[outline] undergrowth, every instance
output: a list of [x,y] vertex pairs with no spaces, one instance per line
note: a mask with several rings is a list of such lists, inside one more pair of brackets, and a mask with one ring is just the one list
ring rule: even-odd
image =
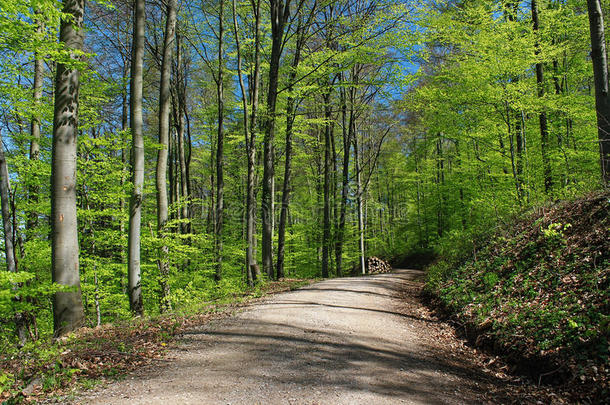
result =
[[608,385],[610,370],[609,354],[610,320],[610,192],[590,195],[578,200],[559,203],[530,211],[520,220],[495,232],[474,235],[471,239],[487,242],[472,243],[469,250],[449,254],[429,267],[426,291],[461,325],[474,343],[500,353],[541,382],[554,383],[570,388],[576,401],[585,398],[594,402],[610,396]]
[[215,319],[230,315],[235,310],[260,297],[278,292],[295,289],[313,282],[307,279],[285,279],[281,281],[264,283],[239,294],[223,295],[212,301],[194,303],[189,307],[184,306],[178,311],[169,314],[138,318],[92,328],[83,328],[64,338],[57,340],[41,339],[29,343],[21,349],[13,347],[0,354],[0,403],[5,404],[31,403],[53,396],[62,402],[67,399],[78,389],[88,389],[106,378],[119,378],[127,372],[149,364],[157,358],[161,357],[169,344],[185,329]]

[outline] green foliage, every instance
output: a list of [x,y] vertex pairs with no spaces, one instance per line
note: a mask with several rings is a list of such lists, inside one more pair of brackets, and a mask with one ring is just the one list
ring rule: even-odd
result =
[[428,275],[428,291],[439,298],[443,305],[476,330],[480,324],[491,321],[493,325],[490,331],[482,331],[508,351],[532,359],[542,358],[558,363],[578,375],[577,364],[586,360],[608,366],[608,343],[607,290],[610,271],[608,252],[610,207],[607,193],[590,196],[525,215],[526,219],[501,229],[484,245],[463,259],[455,261],[443,260],[430,267]]

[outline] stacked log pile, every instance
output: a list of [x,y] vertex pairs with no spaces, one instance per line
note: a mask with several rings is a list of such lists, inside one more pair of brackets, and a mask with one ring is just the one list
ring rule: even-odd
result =
[[377,257],[372,256],[367,259],[367,270],[369,274],[389,273],[392,269],[389,263]]

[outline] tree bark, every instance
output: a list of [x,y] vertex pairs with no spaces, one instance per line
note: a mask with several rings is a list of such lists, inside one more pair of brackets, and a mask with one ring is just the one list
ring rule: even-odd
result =
[[596,107],[601,169],[602,180],[607,188],[610,184],[610,101],[608,87],[608,68],[606,48],[604,23],[602,9],[600,0],[587,0],[591,42],[592,49],[591,54],[594,74]]
[[[16,260],[13,236],[13,229],[10,202],[10,185],[8,168],[3,146],[2,137],[0,133],[0,203],[2,216],[5,247],[5,258],[8,272],[17,273],[17,264]],[[23,313],[16,311],[15,318],[16,334],[20,345],[23,346],[27,340],[26,333],[26,327]],[[20,299],[16,298],[17,302]]]
[[285,236],[288,218],[288,211],[290,199],[291,185],[292,143],[293,128],[295,119],[295,100],[292,94],[293,84],[296,78],[297,71],[300,61],[302,49],[305,41],[305,37],[301,19],[299,19],[296,33],[297,39],[295,47],[295,51],[288,80],[288,95],[286,107],[286,123],[285,146],[285,160],[284,177],[282,189],[282,199],[280,211],[280,219],[278,227],[278,244],[276,268],[276,275],[278,279],[285,276],[284,266],[285,262]]
[[[546,111],[543,107],[542,110],[539,114],[539,118],[541,138],[541,150],[543,167],[544,187],[547,194],[551,191],[552,185],[552,176],[549,158],[549,135],[547,117]],[[544,96],[544,83],[543,66],[542,62],[536,62],[537,95],[541,100]],[[536,0],[532,0],[531,5],[533,28],[535,35],[538,35],[539,27],[539,20],[538,9]],[[541,51],[538,39],[536,39],[535,49],[535,53],[538,57]]]
[[[37,51],[34,60],[33,104],[33,112],[31,120],[31,137],[29,153],[30,162],[38,161],[40,150],[40,130],[41,122],[40,115],[38,111],[42,97],[42,93],[44,66],[44,61]],[[31,234],[26,236],[32,237],[31,233],[38,223],[38,213],[31,210],[28,214],[28,219],[26,225],[26,230]],[[34,204],[38,202],[39,187],[34,184],[29,187],[28,192],[28,196],[30,203]],[[37,22],[37,32],[41,33],[44,29],[41,17]],[[38,12],[35,14],[40,17],[41,13]]]
[[282,0],[270,0],[272,44],[269,72],[267,102],[267,116],[265,120],[263,185],[262,202],[262,252],[263,270],[271,280],[274,276],[272,250],[272,232],[273,213],[272,211],[274,166],[273,148],[275,129],[275,119],[280,59],[284,33],[284,27],[288,14],[290,0],[286,0],[285,5]]
[[344,241],[345,225],[349,180],[349,166],[351,143],[353,133],[354,117],[353,107],[350,110],[349,119],[346,120],[347,112],[347,103],[345,91],[341,90],[342,107],[343,147],[342,176],[341,199],[339,213],[339,220],[337,230],[337,237],[335,249],[337,276],[341,276],[343,271],[342,267],[343,261],[343,245]]
[[525,130],[521,122],[523,111],[519,110],[515,117],[515,126],[516,160],[517,189],[518,195],[519,203],[521,203],[523,199],[523,159],[524,149],[523,145],[524,141],[524,137],[523,134]]
[[[123,137],[128,129],[129,115],[128,90],[125,80],[128,73],[127,63],[125,61],[123,69],[123,79],[124,87],[122,87],[121,127],[122,135]],[[120,151],[121,165],[120,189],[123,191],[126,179],[127,162],[126,157],[125,148],[121,147]],[[125,233],[125,222],[122,214],[124,211],[126,202],[122,195],[119,198],[119,209],[121,213],[119,223],[119,230],[122,238]],[[120,255],[121,259],[121,263],[126,264],[125,259],[126,251],[121,250]],[[124,287],[123,277],[121,277],[121,285]],[[126,140],[121,139],[122,144],[124,145]],[[124,292],[127,291],[123,288]]]
[[325,119],[324,136],[324,174],[323,197],[323,227],[322,250],[322,278],[329,278],[329,253],[331,241],[330,240],[331,227],[330,220],[330,199],[331,163],[331,123],[330,88],[323,94]]
[[[246,260],[245,265],[247,282],[248,286],[253,286],[258,275],[254,269],[256,267],[256,262],[253,253],[254,225],[255,207],[255,186],[254,182],[255,160],[255,137],[250,129],[249,124],[248,99],[242,74],[242,66],[241,47],[239,37],[239,30],[237,20],[236,0],[232,0],[233,20],[233,24],[237,55],[237,65],[239,83],[242,97],[242,102],[244,125],[244,135],[246,148],[247,160],[246,211],[246,241],[247,245],[246,252]],[[254,46],[258,47],[258,43]]]
[[[189,219],[189,205],[188,201],[190,197],[188,187],[187,164],[185,150],[185,129],[186,93],[185,75],[184,68],[182,61],[182,48],[179,34],[176,34],[176,40],[177,65],[176,74],[177,114],[177,133],[178,155],[180,171],[180,206],[182,220]],[[185,234],[190,232],[190,224],[186,222],[182,222],[180,226],[181,233]]]
[[128,291],[131,311],[137,316],[143,315],[143,307],[141,283],[140,251],[141,243],[141,220],[143,197],[144,169],[144,148],[142,107],[144,36],[145,32],[145,0],[134,0],[134,19],[130,81],[130,122],[132,141],[131,163],[133,191],[130,199],[129,216],[128,255]]
[[[64,63],[58,63],[56,72],[51,174],[51,222],[52,244],[52,281],[65,288],[55,293],[53,301],[54,333],[57,338],[83,325],[85,320],[80,287],[79,266],[79,253],[76,202],[76,177],[79,93],[79,69]],[[80,57],[77,53],[83,50],[84,34],[83,26],[84,14],[84,0],[65,0],[63,4],[63,12],[71,18],[61,20],[59,39],[71,53],[72,60]]]
[[[169,0],[167,4],[167,13],[162,57],[159,104],[159,142],[161,147],[157,155],[156,178],[157,200],[157,225],[158,237],[163,241],[168,215],[167,176],[167,168],[170,125],[169,127],[170,111],[172,50],[174,46],[177,0]],[[160,311],[164,312],[171,309],[171,303],[169,297],[169,249],[167,245],[162,243],[160,248],[158,262],[161,292],[160,301]]]
[[248,245],[247,258],[254,283],[261,277],[261,272],[256,260],[256,247],[257,241],[255,236],[256,232],[256,172],[256,135],[258,131],[258,116],[260,85],[260,69],[261,62],[260,58],[261,40],[260,36],[261,32],[261,0],[257,0],[253,4],[255,15],[254,73],[252,91],[251,95],[252,101],[252,110],[250,124],[250,149],[248,152],[248,198],[249,200],[247,222],[247,241]]
[[223,245],[222,236],[223,226],[224,190],[223,163],[224,154],[223,150],[224,144],[224,91],[223,82],[224,78],[223,71],[223,43],[224,29],[223,16],[224,0],[220,0],[219,5],[219,21],[218,44],[218,65],[217,88],[218,116],[217,148],[216,151],[216,193],[215,240],[215,253],[216,265],[215,280],[218,281],[222,278],[222,257]]
[[358,225],[359,239],[360,259],[361,273],[365,274],[366,270],[365,263],[365,255],[364,232],[363,205],[362,198],[363,192],[361,180],[361,167],[359,159],[359,152],[357,136],[354,132],[353,142],[354,144],[354,158],[356,173],[356,187],[357,209]]

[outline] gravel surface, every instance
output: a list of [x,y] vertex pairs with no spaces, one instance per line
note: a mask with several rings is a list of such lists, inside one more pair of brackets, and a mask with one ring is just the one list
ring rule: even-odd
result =
[[468,404],[484,402],[490,386],[502,384],[500,380],[494,381],[463,356],[456,358],[452,347],[439,337],[439,325],[419,302],[415,292],[420,290],[422,273],[415,270],[398,270],[393,273],[363,277],[326,280],[295,291],[279,294],[250,306],[236,315],[195,328],[185,333],[169,351],[166,359],[122,380],[86,393],[74,402],[96,404],[274,404]]

